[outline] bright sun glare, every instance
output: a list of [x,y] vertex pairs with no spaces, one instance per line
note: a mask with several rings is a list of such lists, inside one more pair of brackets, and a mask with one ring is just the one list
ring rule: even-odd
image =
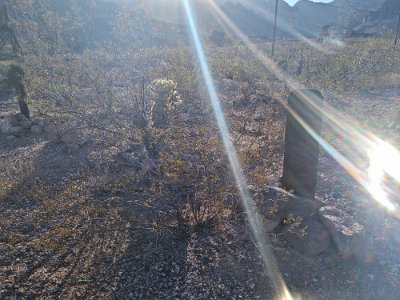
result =
[[398,183],[400,182],[400,152],[388,143],[382,141],[368,151],[369,161],[368,175],[369,183],[369,191],[376,200],[390,211],[394,212],[396,208],[395,204],[391,202],[388,194],[390,191],[386,184],[386,176],[389,175]]

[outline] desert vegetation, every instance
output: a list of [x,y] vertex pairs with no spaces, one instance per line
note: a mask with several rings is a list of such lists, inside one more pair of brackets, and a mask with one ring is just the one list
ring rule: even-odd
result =
[[[154,21],[147,5],[127,5],[123,8],[110,1],[22,1],[8,2],[9,20],[24,54],[11,58],[12,48],[5,47],[6,54],[1,62],[0,137],[0,298],[9,299],[109,299],[271,299],[273,291],[247,226],[246,217],[224,147],[197,58],[188,31],[177,25],[166,26],[165,21]],[[282,170],[286,116],[285,105],[291,87],[263,65],[243,43],[222,32],[211,28],[201,34],[211,72],[240,162],[261,214],[265,217],[278,214],[279,206],[263,204],[262,188],[278,186]],[[353,126],[376,133],[398,146],[397,128],[394,124],[399,104],[400,54],[393,51],[392,35],[357,38],[351,37],[318,42],[318,49],[303,41],[278,40],[275,63],[294,83],[322,91],[326,103],[357,120]],[[334,299],[375,299],[383,296],[393,300],[399,287],[400,269],[394,248],[400,244],[398,223],[380,211],[354,201],[352,197],[368,197],[367,193],[323,151],[320,159],[317,201],[336,206],[357,218],[372,233],[369,241],[378,259],[366,262],[342,261],[335,252],[310,259],[297,253],[282,236],[289,234],[280,230],[267,233],[283,275],[293,293],[311,297]],[[308,231],[300,216],[292,215],[278,222],[298,239]],[[337,135],[324,128],[322,136],[345,153],[351,152]],[[254,38],[255,45],[264,53],[270,53],[271,42]],[[380,238],[392,233],[391,242]],[[373,217],[374,223],[362,222]],[[20,126],[18,133],[9,130]]]

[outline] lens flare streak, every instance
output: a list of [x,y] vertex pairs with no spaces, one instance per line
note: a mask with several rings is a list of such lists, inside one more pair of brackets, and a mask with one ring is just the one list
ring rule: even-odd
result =
[[276,264],[274,256],[268,246],[267,236],[262,229],[262,221],[255,212],[253,201],[247,187],[246,179],[240,166],[235,148],[231,140],[229,131],[218,97],[207,62],[199,35],[196,26],[193,14],[188,0],[183,0],[184,7],[196,51],[200,65],[202,74],[204,78],[221,136],[239,192],[248,220],[250,228],[263,261],[266,270],[279,299],[293,299],[281,276]]
[[377,200],[379,202],[393,212],[397,211],[396,210],[396,206],[389,200],[389,196],[385,188],[385,178],[386,174],[390,176],[399,183],[400,181],[400,154],[393,146],[389,144],[384,142],[380,142],[368,152],[370,162],[368,170],[368,177],[370,181],[369,191]]
[[[400,184],[400,153],[392,146],[368,131],[357,129],[348,124],[355,124],[350,117],[346,117],[327,104],[317,99],[311,99],[305,95],[303,101],[308,107],[323,117],[328,127],[345,141],[347,146],[362,145],[361,149],[368,152],[369,164],[368,169],[356,164],[363,159],[355,150],[355,157],[349,158],[341,153],[319,135],[283,101],[281,102],[300,124],[321,146],[345,170],[362,186],[372,195],[375,200],[395,216],[399,218],[398,208],[390,201],[382,183],[386,174],[390,175],[396,182]],[[248,191],[245,177],[238,161],[236,151],[230,138],[229,130],[217,95],[193,16],[188,0],[183,0],[188,22],[203,75],[208,91],[222,139],[249,222],[250,227],[262,256],[264,264],[280,299],[293,299],[290,294],[277,268],[273,255],[267,246],[266,236],[261,235],[261,227],[262,223],[257,215],[253,211],[253,203]],[[280,69],[274,60],[266,55],[242,32],[238,28],[212,0],[205,0],[214,12],[216,17],[227,26],[262,63],[265,67],[290,88],[295,89],[303,88],[302,84],[296,81]]]
[[[283,100],[281,102],[286,108],[320,145],[323,149],[339,163],[341,167],[345,170],[372,195],[373,199],[386,208],[391,213],[398,218],[400,214],[395,212],[396,206],[388,200],[381,186],[382,176],[367,170],[362,166],[356,164],[357,161],[363,161],[363,158],[359,154],[351,160],[346,157],[311,129],[304,120],[294,114]],[[355,154],[359,150],[354,147],[364,150],[374,149],[385,143],[382,139],[365,130],[360,131],[347,124],[354,124],[350,117],[345,117],[326,103],[322,103],[319,99],[311,99],[304,94],[303,100],[306,105],[312,110],[323,117],[327,126],[345,140],[348,146],[353,146]],[[229,18],[218,6],[213,0],[206,0],[215,13],[246,46],[261,63],[272,73],[292,90],[303,88],[303,85],[296,81],[285,73],[277,66],[276,62],[263,53]],[[385,167],[377,166],[376,160],[370,154],[369,158],[374,170],[386,169],[382,172],[390,174],[399,184],[400,180],[398,175],[388,163]],[[400,163],[400,154],[390,151],[392,160]]]

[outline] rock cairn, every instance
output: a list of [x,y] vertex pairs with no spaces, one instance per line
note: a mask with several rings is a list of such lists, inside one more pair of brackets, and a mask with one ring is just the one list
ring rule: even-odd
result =
[[5,119],[0,122],[0,129],[1,133],[10,137],[10,138],[27,136],[30,135],[39,135],[43,133],[45,128],[46,124],[44,119],[40,117],[36,117],[29,119],[21,113],[16,114],[11,116]]
[[262,214],[265,224],[266,231],[271,232],[279,232],[288,243],[298,252],[306,256],[312,257],[326,253],[331,253],[332,248],[344,260],[352,258],[356,258],[359,262],[367,264],[373,262],[373,256],[370,250],[365,228],[360,224],[349,214],[337,208],[330,206],[325,206],[321,203],[298,197],[279,188],[269,187],[262,189],[255,189],[251,187],[250,190],[257,204],[258,210]]

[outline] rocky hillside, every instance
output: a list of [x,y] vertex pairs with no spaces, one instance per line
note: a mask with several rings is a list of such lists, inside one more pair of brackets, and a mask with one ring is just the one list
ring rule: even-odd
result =
[[385,1],[386,0],[336,0],[330,3],[330,5],[338,7],[344,9],[356,11],[363,10],[370,11],[374,11],[380,7]]
[[400,14],[400,0],[386,0],[378,10],[370,12],[366,12],[362,15],[362,19],[359,23],[354,26],[354,31],[357,33],[367,34],[372,35],[386,33],[394,32],[396,30],[398,17]]
[[[37,35],[48,47],[50,52],[56,51],[56,40],[60,48],[67,48],[80,52],[95,44],[115,42],[121,38],[126,42],[133,41],[135,45],[152,46],[186,44],[188,38],[185,14],[180,0],[148,0],[144,1],[128,0],[100,0],[95,2],[88,0],[77,1],[69,0],[61,0],[56,2],[49,0],[22,0],[18,4],[8,1],[11,18],[20,24],[16,25],[19,38],[23,43],[24,48],[31,47],[31,37]],[[278,38],[285,39],[296,38],[299,34],[312,38],[318,37],[325,25],[333,26],[339,34],[351,28],[353,33],[370,34],[387,33],[395,27],[396,15],[399,11],[400,0],[336,0],[327,4],[301,0],[292,7],[283,0],[279,0]],[[275,4],[275,0],[215,0],[228,17],[248,36],[268,40],[272,39]],[[217,31],[226,32],[225,28],[204,1],[192,0],[195,10],[196,20],[202,36],[210,36]],[[60,41],[56,28],[60,25],[66,33]]]
[[[308,0],[301,0],[292,7],[288,5],[285,1],[279,0],[279,16],[278,25],[280,29],[277,34],[282,38],[288,38],[296,36],[299,33],[307,37],[315,37],[320,34],[323,26],[328,25],[334,26],[339,33],[351,32],[351,28],[357,28],[362,24],[367,25],[369,32],[375,34],[385,32],[393,26],[393,17],[391,14],[397,14],[399,10],[396,6],[400,4],[399,0],[336,0],[330,3],[318,3]],[[272,27],[275,4],[275,0],[219,0],[218,2],[227,15],[247,34],[259,36],[268,39],[272,37]]]
[[[301,0],[292,7],[283,0],[279,0],[278,38],[292,38],[299,34],[312,38],[319,36],[324,25],[333,25],[337,28],[336,31],[342,32],[353,24],[355,26],[360,24],[359,16],[378,9],[386,0],[336,0],[330,3],[318,3],[308,0]],[[257,37],[268,40],[272,38],[275,4],[275,0],[215,0],[228,17],[246,34],[253,37]],[[148,0],[142,3],[151,11],[150,15],[159,20],[177,25],[177,24],[184,25],[185,19],[181,1],[175,0],[165,0],[161,2],[158,0]],[[195,6],[196,20],[203,33],[211,32],[215,30],[224,30],[224,29],[207,6],[205,1],[192,0],[193,5]],[[125,0],[132,5],[137,5],[137,1],[129,0]]]
[[338,23],[340,12],[339,8],[322,3],[317,3],[306,0],[300,0],[293,8],[296,15],[295,22],[295,26],[301,34],[308,36],[316,36],[321,32],[322,26],[327,25],[333,25]]

